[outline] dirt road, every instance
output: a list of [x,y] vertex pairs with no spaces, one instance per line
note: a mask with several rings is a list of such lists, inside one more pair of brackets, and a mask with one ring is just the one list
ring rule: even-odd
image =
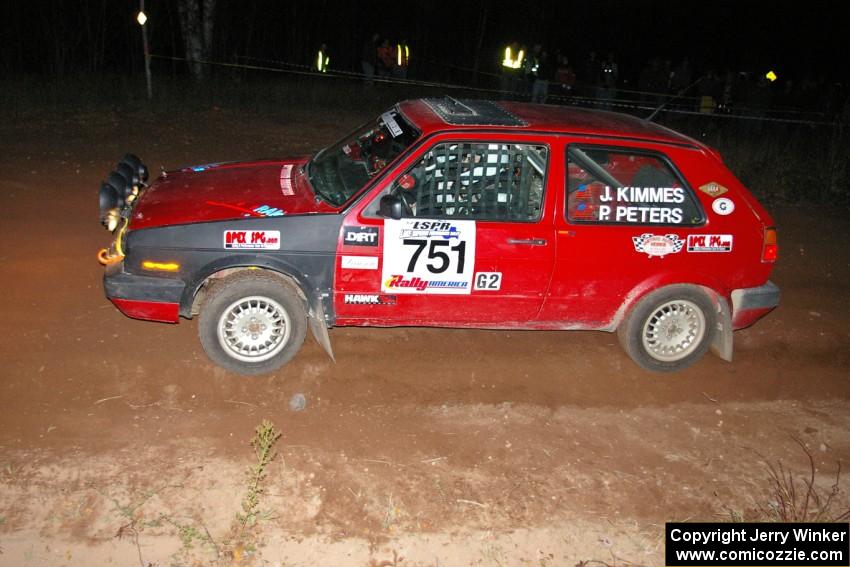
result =
[[[571,565],[592,559],[612,565],[662,565],[664,521],[729,519],[733,513],[759,519],[772,501],[765,460],[806,475],[809,463],[796,438],[813,454],[820,490],[829,491],[838,461],[850,462],[850,233],[846,212],[817,207],[775,207],[782,249],[773,279],[783,290],[782,306],[753,328],[737,333],[734,364],[710,356],[679,375],[654,375],[638,369],[621,351],[613,334],[567,332],[505,332],[411,329],[335,329],[330,332],[338,360],[334,365],[310,338],[292,363],[271,377],[245,378],[225,373],[205,359],[193,320],[170,326],[126,319],[104,298],[95,253],[110,237],[97,223],[96,189],[124,151],[136,151],[156,170],[185,164],[297,154],[324,145],[364,120],[367,115],[286,113],[271,117],[223,109],[174,115],[122,110],[22,117],[0,124],[0,312],[3,318],[0,361],[0,565],[199,565],[232,563],[282,565]],[[255,511],[246,523],[237,519],[251,484],[245,472],[257,460],[248,441],[265,418],[281,433]],[[290,411],[288,401],[298,392],[307,398],[306,410]],[[850,480],[842,478],[842,504],[846,509]]]

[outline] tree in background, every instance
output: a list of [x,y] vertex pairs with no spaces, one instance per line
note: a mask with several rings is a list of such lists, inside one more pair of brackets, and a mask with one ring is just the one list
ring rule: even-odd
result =
[[212,54],[212,46],[216,0],[178,0],[177,4],[180,22],[184,43],[186,56],[192,76],[198,81],[203,80],[207,74],[204,64],[199,61],[209,61]]

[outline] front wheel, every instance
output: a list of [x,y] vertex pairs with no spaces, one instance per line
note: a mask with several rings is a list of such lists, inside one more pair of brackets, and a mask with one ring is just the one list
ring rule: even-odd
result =
[[244,375],[254,375],[266,373],[276,370],[293,358],[303,343],[306,331],[306,315],[303,302],[290,284],[276,276],[251,270],[231,276],[216,284],[203,306],[199,320],[199,335],[203,348],[212,361],[226,369]]
[[712,342],[716,326],[716,315],[711,300],[701,291],[690,286],[675,285],[651,293],[637,304],[618,328],[619,340],[624,349],[635,362],[644,369],[660,372],[678,371],[691,365],[706,353]]

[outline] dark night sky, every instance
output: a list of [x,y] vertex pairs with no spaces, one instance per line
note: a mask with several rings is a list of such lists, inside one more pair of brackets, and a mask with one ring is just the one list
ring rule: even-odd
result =
[[[546,1],[486,2],[482,0],[407,2],[380,0],[353,2],[273,0],[218,0],[214,59],[232,61],[237,54],[306,64],[318,43],[329,43],[337,68],[357,70],[361,43],[373,31],[395,38],[407,37],[414,48],[414,59],[471,68],[476,57],[480,15],[486,4],[487,22],[480,58],[481,70],[498,71],[499,50],[513,38],[530,45],[539,42],[553,50],[562,49],[577,63],[593,48],[601,55],[614,50],[623,75],[634,77],[648,58],[658,56],[676,61],[687,55],[699,70],[710,68],[761,71],[774,67],[781,76],[821,75],[842,81],[850,46],[850,2],[811,2],[797,8],[786,8],[775,2],[693,2]],[[11,73],[139,72],[141,60],[141,36],[133,19],[139,3],[132,0],[11,0],[0,7],[0,70]],[[175,0],[147,0],[153,53],[182,56]]]

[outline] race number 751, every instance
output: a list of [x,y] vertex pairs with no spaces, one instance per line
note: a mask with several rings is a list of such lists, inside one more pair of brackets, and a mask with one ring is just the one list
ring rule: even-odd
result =
[[446,241],[419,239],[404,239],[403,243],[405,247],[409,246],[414,248],[413,252],[407,267],[407,272],[412,273],[416,271],[417,263],[427,247],[427,260],[432,260],[433,262],[426,261],[426,267],[429,272],[435,274],[443,274],[456,264],[456,274],[462,274],[464,270],[466,242],[462,241],[452,246],[451,242]]

